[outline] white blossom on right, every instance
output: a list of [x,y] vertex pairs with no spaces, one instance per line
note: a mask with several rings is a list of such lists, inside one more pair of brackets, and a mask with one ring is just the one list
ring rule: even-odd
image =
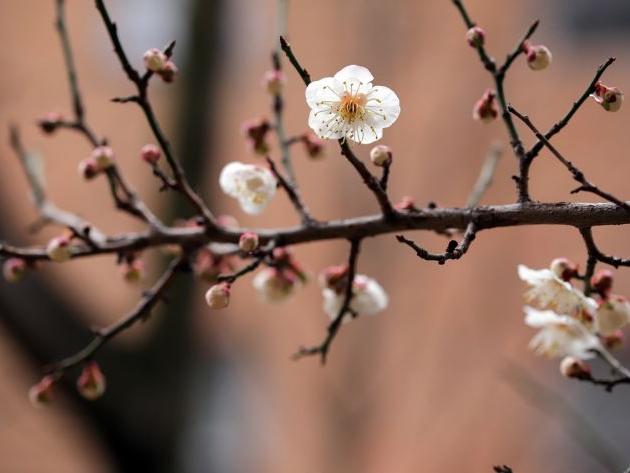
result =
[[221,189],[228,195],[238,200],[243,211],[249,214],[256,215],[261,213],[266,207],[272,199],[275,194],[277,186],[277,181],[272,172],[265,168],[256,165],[246,164],[239,162],[231,162],[224,167],[220,175],[219,181]]
[[[364,275],[355,275],[352,290],[353,295],[349,307],[351,312],[357,315],[375,315],[383,310],[387,307],[389,300],[387,294],[380,284],[375,280]],[[325,286],[322,291],[323,301],[323,310],[332,319],[336,318],[342,306],[345,298],[345,290],[341,286],[333,287]],[[352,319],[352,313],[347,313],[342,321],[347,322]]]

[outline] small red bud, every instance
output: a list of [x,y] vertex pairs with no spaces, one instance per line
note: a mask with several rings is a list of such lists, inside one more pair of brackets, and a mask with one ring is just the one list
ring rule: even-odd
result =
[[37,122],[40,128],[44,133],[49,134],[54,133],[63,121],[63,114],[56,112],[48,112]]
[[54,388],[55,378],[52,376],[48,375],[43,377],[40,381],[29,389],[28,396],[32,404],[37,407],[41,407],[48,404],[52,401]]
[[301,140],[305,147],[309,157],[314,159],[322,157],[324,154],[324,145],[323,141],[314,134],[309,132],[302,135]]
[[271,129],[271,125],[265,118],[246,121],[242,126],[243,133],[246,137],[249,146],[255,153],[264,155],[268,153],[269,149],[266,139],[267,134]]
[[163,68],[159,71],[157,73],[165,83],[170,83],[174,82],[176,74],[178,73],[178,68],[173,62],[169,60],[164,64]]
[[550,265],[550,270],[559,278],[565,281],[569,281],[574,278],[578,276],[578,266],[566,258],[561,257],[553,260]]
[[560,366],[560,371],[563,376],[570,378],[582,379],[586,379],[590,378],[591,374],[591,370],[588,364],[587,365],[584,361],[574,357],[568,356],[561,361]]
[[239,248],[246,253],[250,253],[257,249],[259,244],[259,238],[257,234],[252,232],[245,232],[240,236],[239,243]]
[[612,350],[620,347],[623,345],[625,338],[623,331],[620,329],[618,329],[613,332],[607,335],[601,337],[602,341],[604,345],[607,349]]
[[26,271],[26,261],[20,258],[13,257],[6,260],[3,265],[3,275],[6,281],[12,283],[18,282],[23,276]]
[[466,35],[466,39],[468,43],[471,47],[477,48],[483,46],[485,39],[485,33],[483,29],[477,26],[474,26],[467,31]]
[[143,278],[145,270],[144,263],[140,258],[136,258],[131,261],[127,262],[123,262],[121,266],[121,273],[125,281],[130,283],[134,283],[138,282]]
[[591,280],[591,284],[596,291],[605,298],[612,288],[614,279],[613,274],[610,270],[603,269],[598,271],[592,276]]
[[286,78],[284,74],[281,70],[272,69],[265,72],[262,82],[264,88],[272,95],[280,95],[283,89],[286,82]]
[[542,45],[531,45],[526,42],[523,46],[525,53],[528,66],[533,70],[542,70],[547,68],[551,64],[552,60],[552,54],[546,46]]
[[95,361],[91,361],[86,364],[77,380],[77,389],[81,396],[88,400],[93,401],[99,398],[104,394],[106,387],[106,379],[99,366]]
[[396,204],[395,205],[395,209],[396,209],[400,211],[416,211],[418,210],[416,206],[415,205],[415,201],[413,197],[409,196],[404,196],[401,200],[401,201]]
[[595,86],[595,90],[591,97],[607,111],[614,112],[618,111],[622,106],[624,95],[618,88],[607,86],[600,82],[597,82]]
[[141,159],[151,165],[155,165],[159,160],[161,156],[161,151],[156,145],[152,144],[145,144],[141,149],[141,154],[140,152]]
[[495,91],[488,89],[480,99],[475,104],[473,110],[473,119],[487,123],[492,121],[497,118],[499,112],[496,105],[496,95]]
[[107,146],[97,146],[92,152],[91,158],[94,160],[100,169],[105,169],[113,165],[114,161],[114,153],[111,147]]
[[79,164],[78,171],[81,176],[86,180],[90,180],[96,177],[101,171],[101,169],[97,163],[96,160],[90,157],[82,160]]

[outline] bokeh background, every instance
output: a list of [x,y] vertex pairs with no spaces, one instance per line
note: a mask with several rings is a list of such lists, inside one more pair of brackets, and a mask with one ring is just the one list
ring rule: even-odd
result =
[[[389,235],[365,241],[359,271],[377,278],[392,296],[387,313],[344,326],[324,369],[314,358],[295,362],[289,358],[299,345],[319,342],[327,325],[315,276],[323,267],[346,261],[347,243],[331,242],[300,246],[294,252],[314,277],[288,303],[274,307],[259,303],[248,279],[237,283],[229,310],[212,314],[203,304],[204,285],[184,275],[172,289],[169,302],[147,323],[111,343],[98,357],[110,387],[103,399],[88,405],[75,395],[70,378],[51,409],[32,409],[25,394],[44,364],[77,350],[89,339],[88,327],[112,322],[133,306],[142,289],[124,284],[112,256],[44,267],[18,285],[0,284],[0,472],[328,472],[487,472],[493,464],[508,464],[518,472],[621,472],[630,462],[628,395],[622,388],[611,395],[593,387],[560,378],[556,363],[533,357],[526,345],[533,332],[522,324],[522,286],[515,275],[518,262],[541,268],[560,255],[584,264],[585,252],[579,234],[572,228],[538,226],[483,232],[463,260],[440,267],[417,259]],[[391,86],[401,98],[402,114],[383,140],[396,151],[390,190],[394,201],[411,194],[419,205],[463,206],[491,142],[507,140],[499,121],[487,126],[471,121],[471,107],[491,82],[466,43],[462,22],[450,1],[290,0],[287,32],[297,54],[315,78],[329,76],[348,63],[368,66],[380,84]],[[142,52],[175,39],[180,74],[172,87],[155,81],[150,91],[161,119],[191,177],[216,212],[233,214],[244,226],[271,227],[298,223],[281,193],[262,217],[248,217],[216,190],[220,166],[231,160],[256,162],[240,134],[240,124],[248,118],[270,115],[270,100],[259,84],[276,44],[276,4],[274,0],[108,0],[130,58],[140,67]],[[104,181],[85,182],[77,176],[77,164],[91,152],[82,138],[68,131],[44,137],[34,123],[46,111],[71,112],[61,52],[53,25],[54,0],[2,0],[0,8],[0,163],[0,237],[18,244],[43,244],[60,229],[46,228],[35,234],[27,230],[36,217],[25,180],[8,145],[8,124],[19,124],[27,146],[44,156],[49,195],[59,206],[75,211],[110,233],[141,228],[113,208]],[[544,129],[560,118],[588,84],[597,66],[609,56],[618,56],[604,81],[630,90],[628,44],[630,5],[620,0],[468,0],[469,12],[487,30],[489,50],[500,60],[535,19],[543,20],[534,41],[546,44],[555,55],[552,68],[532,73],[521,58],[513,67],[506,82],[509,100]],[[92,2],[67,0],[68,18],[89,121],[99,134],[108,136],[124,172],[151,207],[169,222],[188,213],[182,202],[162,193],[137,151],[153,137],[135,106],[112,104],[110,98],[130,91]],[[594,181],[625,197],[630,170],[628,109],[609,115],[590,100],[554,143]],[[293,156],[305,199],[317,218],[326,219],[375,213],[374,200],[331,142],[325,160],[311,161],[297,148]],[[532,195],[536,200],[557,201],[591,198],[568,194],[575,185],[565,171],[544,152],[532,167]],[[306,131],[307,112],[301,80],[287,67],[287,127],[290,135]],[[515,161],[507,149],[484,203],[509,203],[515,200]],[[596,229],[599,246],[612,254],[630,254],[624,228]],[[165,263],[163,253],[146,252],[149,286]],[[432,249],[443,250],[445,239],[425,232],[410,235]],[[615,291],[628,293],[630,277],[619,271]],[[364,158],[370,147],[357,148]],[[533,138],[523,129],[526,144]]]

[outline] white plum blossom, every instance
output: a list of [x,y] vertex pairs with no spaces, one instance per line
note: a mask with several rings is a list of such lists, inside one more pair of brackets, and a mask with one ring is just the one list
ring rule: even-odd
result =
[[575,288],[568,282],[558,278],[554,272],[550,269],[535,270],[522,265],[518,265],[518,274],[520,279],[527,283],[529,287],[525,294],[525,298],[527,302],[535,305],[541,309],[549,309],[561,314],[565,314],[582,319],[592,317],[597,309],[597,302],[591,298],[585,296],[582,292]]
[[525,323],[531,327],[540,329],[530,342],[530,347],[535,353],[552,358],[570,356],[582,359],[592,358],[594,354],[591,350],[601,349],[600,340],[580,322],[574,318],[567,315],[560,315],[550,310],[538,310],[529,306],[524,307],[525,314]]
[[259,214],[264,210],[275,194],[277,185],[277,181],[272,172],[262,167],[256,165],[246,164],[239,162],[231,162],[224,167],[220,175],[219,182],[223,192],[232,197],[238,199],[240,205],[243,211],[249,214],[255,215]]
[[630,323],[630,303],[622,296],[612,295],[601,302],[596,314],[595,321],[596,330],[600,335],[607,336],[613,334],[619,329],[623,328]]
[[[375,315],[384,310],[387,306],[389,301],[386,292],[377,281],[361,274],[355,276],[353,284],[353,295],[350,305],[350,310],[358,315]],[[322,291],[324,312],[332,319],[336,317],[343,304],[345,296],[345,290],[341,291],[337,291],[329,287],[324,287]],[[349,322],[352,318],[352,314],[347,314],[344,318],[344,322]]]
[[309,125],[320,138],[329,139],[347,138],[358,143],[367,144],[375,142],[382,137],[383,129],[393,125],[400,113],[400,104],[397,95],[388,87],[372,85],[373,76],[367,68],[360,66],[350,65],[343,68],[332,77],[328,77],[309,83],[305,93],[307,103],[311,109],[309,117]]
[[259,272],[253,279],[253,285],[259,296],[265,303],[278,303],[287,300],[293,293],[299,282],[298,277],[291,271],[281,270],[274,268],[266,268]]

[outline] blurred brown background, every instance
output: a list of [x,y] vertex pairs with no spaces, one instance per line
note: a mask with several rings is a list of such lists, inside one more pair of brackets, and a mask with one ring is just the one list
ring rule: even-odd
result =
[[[519,472],[578,472],[621,471],[630,464],[629,426],[623,387],[611,395],[589,386],[560,379],[556,363],[536,358],[526,348],[532,332],[521,323],[522,287],[515,274],[518,262],[541,268],[558,255],[585,262],[582,243],[575,229],[538,227],[484,231],[463,260],[440,267],[417,259],[389,235],[365,242],[358,270],[379,279],[391,296],[391,305],[384,314],[345,325],[323,369],[316,360],[290,361],[297,346],[320,341],[327,322],[315,277],[284,306],[259,304],[248,280],[239,281],[229,310],[212,314],[203,305],[204,286],[184,276],[174,288],[170,304],[145,324],[117,340],[99,358],[110,383],[106,397],[89,406],[73,395],[72,382],[51,409],[33,410],[25,394],[45,363],[78,349],[89,338],[85,327],[113,322],[133,305],[141,289],[124,284],[111,257],[48,266],[16,287],[0,283],[0,469],[4,472],[383,472],[489,472],[493,464],[506,463]],[[507,137],[499,122],[486,126],[471,121],[471,106],[491,83],[464,39],[464,25],[450,1],[289,1],[288,34],[294,49],[314,78],[329,76],[348,63],[368,66],[379,84],[391,86],[401,98],[402,114],[382,140],[396,152],[390,191],[394,200],[412,194],[420,205],[463,206],[491,141]],[[130,58],[139,66],[142,52],[176,38],[180,75],[172,87],[155,81],[151,91],[158,112],[191,176],[217,212],[234,214],[243,225],[271,227],[298,223],[282,194],[261,217],[248,217],[217,191],[217,174],[227,160],[256,161],[243,142],[239,126],[245,119],[269,114],[269,98],[259,86],[277,36],[274,0],[109,0]],[[532,73],[520,58],[506,82],[509,100],[544,129],[561,117],[591,79],[597,66],[612,54],[618,58],[604,81],[628,91],[630,8],[622,0],[534,1],[468,0],[469,12],[486,29],[489,50],[501,60],[536,17],[543,21],[534,41],[545,43],[555,55],[551,69]],[[0,127],[19,123],[26,143],[44,155],[49,195],[59,206],[75,211],[111,233],[141,228],[113,209],[104,181],[84,182],[76,174],[77,163],[91,151],[80,137],[66,131],[45,138],[33,124],[46,111],[71,112],[61,53],[53,26],[54,0],[5,0],[0,3]],[[152,208],[170,222],[186,208],[157,190],[156,182],[138,156],[139,147],[152,140],[147,125],[133,105],[113,105],[108,99],[130,92],[92,2],[68,0],[68,17],[89,123],[112,143],[123,171]],[[554,143],[596,183],[625,198],[630,169],[628,109],[609,115],[590,100]],[[326,160],[313,162],[296,148],[294,160],[304,195],[316,218],[324,219],[370,214],[376,204],[332,143],[328,143]],[[15,243],[40,245],[59,230],[50,227],[33,236],[26,229],[37,217],[28,199],[28,188],[2,130],[0,142],[0,237]],[[538,200],[589,199],[568,195],[575,183],[544,152],[532,168],[532,196]],[[314,277],[323,267],[345,261],[348,244],[333,241],[295,248],[298,258]],[[287,66],[287,127],[290,135],[305,131],[307,112],[301,80]],[[514,159],[507,149],[485,203],[514,202]],[[630,254],[627,236],[621,227],[596,230],[600,247],[613,254]],[[158,251],[147,254],[148,286],[164,264]],[[423,245],[442,251],[445,239],[420,232],[413,236]],[[630,277],[619,272],[616,292],[627,293]],[[526,144],[534,142],[523,129]],[[357,149],[365,157],[369,146]]]

